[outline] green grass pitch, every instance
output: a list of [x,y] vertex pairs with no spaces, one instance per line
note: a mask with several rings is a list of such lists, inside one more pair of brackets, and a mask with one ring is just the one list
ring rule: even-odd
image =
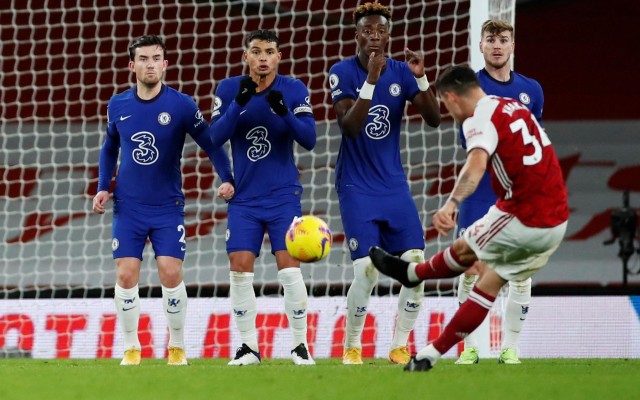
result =
[[0,359],[0,400],[48,399],[116,399],[120,400],[205,399],[209,400],[228,399],[264,400],[299,399],[331,400],[416,399],[508,399],[518,400],[531,399],[558,400],[579,399],[640,399],[640,359],[525,359],[521,365],[498,365],[495,359],[486,359],[473,366],[456,366],[451,359],[441,360],[435,368],[428,372],[404,372],[401,367],[380,359],[368,359],[363,366],[343,366],[340,359],[317,360],[317,366],[294,367],[289,360],[264,360],[261,366],[228,367],[225,359],[193,359],[189,367],[167,367],[164,360],[145,359],[140,367],[121,367],[116,359],[84,360]]

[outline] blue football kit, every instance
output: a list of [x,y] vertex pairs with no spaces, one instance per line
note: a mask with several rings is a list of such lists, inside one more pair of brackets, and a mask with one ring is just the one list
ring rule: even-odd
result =
[[[366,257],[370,246],[377,245],[396,255],[411,249],[424,249],[423,229],[415,203],[412,198],[400,155],[400,132],[406,101],[412,101],[419,91],[415,78],[405,62],[388,59],[376,84],[367,117],[361,130],[356,138],[350,138],[343,135],[336,164],[335,185],[339,199],[342,221],[352,260]],[[330,69],[329,82],[333,105],[344,99],[358,99],[360,89],[366,80],[368,72],[360,63],[356,56],[334,64]]]
[[148,237],[151,242],[156,256],[170,256],[184,260],[186,248],[184,220],[184,198],[180,165],[187,132],[208,155],[223,182],[232,182],[229,158],[223,148],[214,146],[208,138],[208,126],[196,104],[190,97],[164,85],[154,99],[144,100],[139,98],[135,87],[114,96],[110,100],[108,106],[108,120],[105,140],[100,153],[98,191],[108,190],[120,154],[120,160],[114,192],[114,215],[112,231],[113,258],[130,257],[142,258],[142,253]]
[[[285,249],[285,234],[294,217],[302,216],[300,201],[303,189],[298,179],[299,172],[295,163],[293,148],[294,141],[309,151],[314,148],[316,141],[315,122],[309,100],[308,90],[302,81],[276,74],[275,79],[268,88],[252,96],[244,108],[234,101],[244,75],[222,80],[217,86],[211,125],[209,133],[214,146],[222,146],[225,142],[230,141],[233,164],[235,193],[228,205],[227,252],[250,251],[259,257],[265,230],[269,235],[272,253]],[[288,113],[283,116],[277,115],[270,107],[266,97],[272,90],[281,91]]]
[[[516,72],[511,70],[509,81],[503,82],[496,80],[483,68],[477,74],[482,88],[487,94],[516,99],[530,110],[537,120],[541,123],[544,100],[542,88],[539,83]],[[491,186],[491,175],[487,169],[475,192],[460,204],[457,223],[458,227],[458,236],[461,236],[466,228],[485,215],[491,206],[495,204],[497,197]],[[466,142],[461,128],[459,134],[463,148],[466,149]]]

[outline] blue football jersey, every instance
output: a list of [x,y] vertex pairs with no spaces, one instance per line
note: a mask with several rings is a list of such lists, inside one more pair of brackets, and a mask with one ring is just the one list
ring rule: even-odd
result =
[[[504,82],[495,80],[484,68],[476,73],[482,88],[487,94],[516,99],[528,108],[540,123],[542,120],[542,115],[544,99],[541,85],[536,81],[526,77],[514,71],[511,71],[509,81]],[[489,171],[487,171],[478,186],[475,192],[466,199],[468,200],[489,201],[493,203],[498,199],[491,187]],[[462,143],[462,147],[466,149],[466,142],[461,128],[459,134]]]
[[119,151],[121,157],[114,194],[115,200],[145,205],[153,205],[184,204],[184,195],[182,191],[182,179],[180,166],[185,139],[187,133],[207,152],[223,182],[231,181],[230,161],[223,147],[215,148],[208,138],[208,126],[196,104],[190,97],[171,88],[163,85],[160,93],[152,100],[142,100],[137,95],[136,86],[112,97],[108,105],[108,119],[106,137],[100,155],[99,178],[98,191],[109,189],[109,185],[117,162]]
[[[299,174],[294,157],[293,146],[294,140],[307,150],[312,150],[316,142],[315,121],[312,112],[307,88],[301,81],[280,75],[276,75],[274,82],[265,90],[254,95],[244,107],[239,106],[234,100],[239,88],[240,82],[245,76],[232,77],[222,80],[217,87],[211,126],[209,132],[212,143],[216,146],[221,146],[229,139],[231,146],[235,192],[232,203],[270,204],[274,201],[279,201],[282,196],[301,196],[302,187],[298,179]],[[272,111],[266,98],[271,89],[282,92],[284,103],[290,112],[282,117]]]
[[[407,180],[400,156],[400,133],[406,102],[412,100],[419,91],[415,78],[405,62],[387,59],[386,64],[375,87],[368,114],[362,129],[356,138],[349,138],[343,135],[337,159],[335,185],[339,192],[347,187],[352,187],[364,194],[374,194],[396,188],[400,185],[407,185]],[[360,89],[366,80],[368,72],[360,63],[356,56],[334,64],[330,69],[329,82],[332,100],[334,104],[345,98],[357,99]]]

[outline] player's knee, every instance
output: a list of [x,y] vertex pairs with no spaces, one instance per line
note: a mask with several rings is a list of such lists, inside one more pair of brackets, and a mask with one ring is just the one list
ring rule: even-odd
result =
[[125,263],[116,263],[116,281],[121,287],[126,289],[131,288],[138,284],[139,276],[139,268],[133,265],[128,265]]
[[452,246],[452,249],[457,257],[461,265],[471,267],[478,259],[475,253],[463,238],[458,238],[460,239],[455,240]]
[[423,263],[425,260],[424,251],[420,249],[410,249],[405,252],[401,255],[401,259],[405,261],[410,262]]
[[531,278],[529,278],[524,280],[518,281],[514,280],[509,282],[509,290],[513,290],[515,292],[523,294],[527,294],[530,293],[531,289],[532,282]]
[[166,287],[171,288],[178,286],[183,280],[183,276],[182,269],[178,267],[159,267],[159,277],[162,285]]
[[127,272],[118,272],[116,275],[116,280],[119,286],[123,288],[128,289],[134,287],[138,282],[138,275]]
[[360,258],[353,261],[354,273],[354,281],[369,286],[372,290],[378,281],[379,277],[379,273],[371,261],[370,257],[366,257]]

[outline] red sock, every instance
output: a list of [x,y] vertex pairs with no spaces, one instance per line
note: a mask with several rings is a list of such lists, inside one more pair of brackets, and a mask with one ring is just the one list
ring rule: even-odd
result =
[[432,279],[438,279],[456,277],[468,269],[473,263],[467,265],[463,265],[454,250],[452,246],[438,253],[424,263],[417,265],[415,272],[418,277],[423,280]]
[[460,307],[439,337],[432,343],[436,349],[442,354],[446,352],[479,326],[487,315],[493,304],[495,297],[487,294],[474,287],[467,300]]

